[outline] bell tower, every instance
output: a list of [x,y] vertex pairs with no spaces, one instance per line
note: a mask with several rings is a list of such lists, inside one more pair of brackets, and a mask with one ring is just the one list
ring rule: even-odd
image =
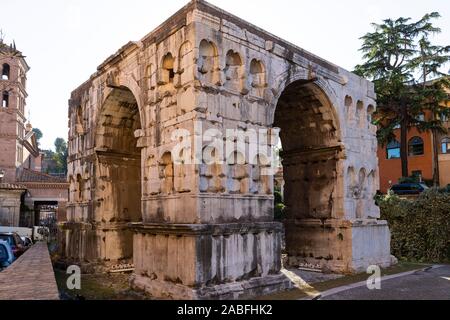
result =
[[9,183],[14,183],[16,180],[16,171],[22,164],[24,160],[24,151],[23,140],[26,134],[26,130],[25,125],[26,121],[25,112],[27,92],[26,91],[26,75],[30,68],[21,52],[17,50],[15,44],[6,45],[0,37],[0,172],[3,172],[2,182]]

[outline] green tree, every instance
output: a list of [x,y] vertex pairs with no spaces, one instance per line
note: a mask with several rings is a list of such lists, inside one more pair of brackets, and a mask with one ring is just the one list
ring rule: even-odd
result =
[[[432,45],[428,38],[422,37],[419,41],[419,55],[412,61],[412,65],[420,71],[419,76],[422,82],[422,87],[423,93],[426,98],[425,105],[426,109],[440,111],[443,102],[448,99],[446,92],[440,88],[449,87],[449,79],[446,74],[441,72],[440,67],[450,61],[450,46],[446,46]],[[442,132],[441,127],[440,119],[442,112],[438,116],[434,111],[429,122],[422,125],[432,132],[433,140],[433,182],[434,186],[438,186],[439,182],[439,165],[438,152],[440,144],[438,140],[438,133]],[[439,79],[431,82],[428,81],[430,77],[433,78],[439,77]]]
[[[410,18],[386,19],[380,24],[372,24],[375,30],[362,37],[363,44],[360,50],[363,54],[364,63],[355,67],[355,72],[374,81],[378,107],[374,119],[379,128],[377,135],[379,142],[384,145],[394,138],[394,129],[400,125],[402,174],[406,178],[408,174],[408,155],[407,134],[410,127],[415,126],[421,131],[432,130],[436,132],[445,132],[439,115],[448,113],[447,108],[443,108],[442,104],[448,97],[445,91],[445,87],[450,87],[448,77],[427,83],[428,79],[443,75],[439,71],[446,62],[450,61],[448,55],[450,48],[432,45],[427,37],[442,31],[433,25],[432,20],[440,17],[438,12],[433,12],[414,22]],[[418,116],[427,110],[431,112],[432,119],[422,119]]]
[[33,128],[32,131],[33,131],[36,138],[36,141],[39,147],[40,144],[40,140],[43,136],[43,134],[41,130],[37,128]]
[[68,154],[67,145],[66,141],[62,138],[57,138],[54,143],[55,147],[55,151],[52,155],[53,159],[56,163],[57,172],[66,174],[67,172],[67,158]]

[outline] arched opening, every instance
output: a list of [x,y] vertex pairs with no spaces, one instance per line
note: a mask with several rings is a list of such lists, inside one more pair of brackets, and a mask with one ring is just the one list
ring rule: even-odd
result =
[[161,70],[161,74],[159,83],[162,85],[172,83],[174,82],[175,73],[174,70],[174,59],[171,53],[167,53],[164,57],[162,61]]
[[248,175],[246,161],[245,157],[243,153],[239,151],[234,151],[226,157],[227,171],[227,189],[229,194],[245,194],[249,192]]
[[82,177],[79,173],[77,176],[76,182],[77,180],[76,189],[76,201],[79,202],[83,202],[84,198],[83,196],[84,190],[84,182]]
[[159,169],[160,189],[161,193],[165,195],[169,195],[174,193],[174,165],[171,152],[165,152],[162,156],[159,162]]
[[366,176],[366,170],[363,168],[361,168],[358,175],[358,184],[357,188],[358,190],[357,195],[356,216],[357,219],[362,219],[364,214],[363,209],[364,211],[364,202],[366,185],[367,181]]
[[327,96],[318,85],[308,81],[299,80],[287,86],[280,96],[276,107],[274,119],[274,127],[280,128],[281,149],[280,156],[282,160],[284,181],[284,205],[283,218],[286,230],[286,249],[289,259],[289,264],[298,265],[316,260],[318,256],[323,257],[329,255],[330,245],[325,239],[330,236],[319,233],[320,227],[308,225],[306,221],[311,221],[320,224],[335,218],[338,214],[336,209],[342,199],[338,186],[338,177],[343,175],[338,173],[338,164],[342,151],[339,138],[339,128],[332,105]]
[[332,198],[336,180],[336,172],[337,154],[341,151],[337,135],[337,125],[333,119],[334,118],[330,103],[324,93],[314,84],[298,81],[287,87],[279,99],[275,115],[274,126],[280,128],[280,135],[282,147],[281,155],[285,180],[285,198],[288,212],[291,217],[312,218],[330,218],[332,211]]
[[2,101],[1,106],[5,108],[9,107],[9,93],[6,91],[4,91],[2,95]]
[[250,65],[251,86],[255,91],[256,89],[255,95],[262,96],[260,89],[265,88],[267,84],[266,83],[265,67],[264,66],[262,62],[256,59],[252,59]]
[[364,105],[362,101],[358,101],[357,103],[356,110],[356,120],[359,128],[363,128],[364,126],[364,118],[363,113],[364,109]]
[[241,68],[243,64],[240,55],[232,50],[229,50],[226,56],[226,65],[225,69],[226,81],[226,87],[236,91],[240,91],[241,87],[242,72]]
[[180,46],[178,60],[178,73],[182,74],[185,70],[185,68],[189,66],[191,63],[191,61],[189,61],[189,54],[191,53],[192,49],[191,42],[187,41]]
[[409,156],[416,156],[423,155],[424,153],[424,142],[422,138],[418,137],[414,137],[412,138],[411,138],[408,144],[408,150]]
[[348,121],[352,121],[354,117],[353,116],[352,108],[353,104],[353,100],[351,96],[347,95],[346,94],[344,101],[345,109],[347,116],[348,117],[346,117]]
[[375,114],[375,107],[373,105],[369,105],[367,109],[367,120],[368,126],[372,125],[373,117],[374,112]]
[[199,45],[199,56],[197,60],[197,65],[201,80],[211,83],[215,82],[217,79],[216,72],[218,68],[218,51],[216,47],[213,42],[203,39]]
[[[95,209],[100,212],[95,216],[101,216],[103,221],[109,224],[111,228],[105,231],[102,244],[104,247],[105,259],[113,261],[122,260],[131,260],[133,253],[133,232],[127,228],[129,223],[142,221],[141,206],[141,151],[138,147],[135,133],[141,129],[140,115],[137,102],[132,92],[124,87],[114,88],[104,101],[97,121],[96,136],[96,149],[97,160],[95,198],[97,204]],[[113,243],[113,246],[107,244]]]
[[147,84],[148,88],[147,89],[151,90],[155,88],[154,80],[153,79],[154,69],[153,64],[149,64],[146,69],[146,76]]
[[10,68],[9,64],[5,63],[2,66],[2,74],[1,79],[4,80],[9,80],[10,78]]

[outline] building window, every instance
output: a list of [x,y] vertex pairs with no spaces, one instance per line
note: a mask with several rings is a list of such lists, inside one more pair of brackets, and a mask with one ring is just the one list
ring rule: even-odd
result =
[[400,158],[400,143],[396,140],[392,140],[387,146],[387,159],[396,159]]
[[1,79],[4,80],[9,80],[10,76],[10,67],[7,63],[3,64],[2,69],[2,74]]
[[9,93],[6,91],[4,91],[2,95],[2,101],[1,106],[7,108],[9,105]]
[[441,144],[441,152],[444,154],[450,153],[450,138],[446,137],[447,138],[443,138]]
[[442,112],[441,112],[439,116],[440,120],[443,122],[448,122],[448,117],[446,113]]
[[409,156],[413,156],[422,155],[424,154],[424,143],[422,138],[418,137],[414,137],[409,141],[408,146]]
[[423,122],[425,121],[425,117],[424,113],[419,113],[415,118],[416,121],[419,122]]

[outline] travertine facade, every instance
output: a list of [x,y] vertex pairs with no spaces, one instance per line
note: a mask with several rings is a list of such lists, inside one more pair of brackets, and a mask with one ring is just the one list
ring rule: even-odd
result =
[[368,121],[375,108],[375,94],[371,83],[264,31],[203,1],[192,1],[158,28],[140,41],[128,43],[102,64],[90,79],[73,92],[70,101],[69,164],[70,196],[64,244],[65,258],[86,262],[115,262],[133,258],[135,266],[133,284],[155,295],[179,298],[234,298],[286,288],[290,283],[280,275],[282,223],[273,222],[273,177],[262,175],[263,161],[252,162],[246,149],[228,154],[218,152],[219,148],[206,151],[220,160],[232,158],[238,161],[223,163],[206,163],[176,162],[175,157],[192,160],[194,152],[203,151],[204,142],[191,149],[176,149],[182,139],[173,139],[173,133],[185,128],[196,142],[207,129],[215,128],[225,136],[226,129],[242,130],[280,128],[287,208],[286,229],[286,248],[290,264],[297,265],[306,263],[337,271],[351,272],[364,270],[370,264],[388,265],[390,238],[386,222],[379,220],[379,211],[372,199],[378,187],[378,161],[376,155],[375,127]]

